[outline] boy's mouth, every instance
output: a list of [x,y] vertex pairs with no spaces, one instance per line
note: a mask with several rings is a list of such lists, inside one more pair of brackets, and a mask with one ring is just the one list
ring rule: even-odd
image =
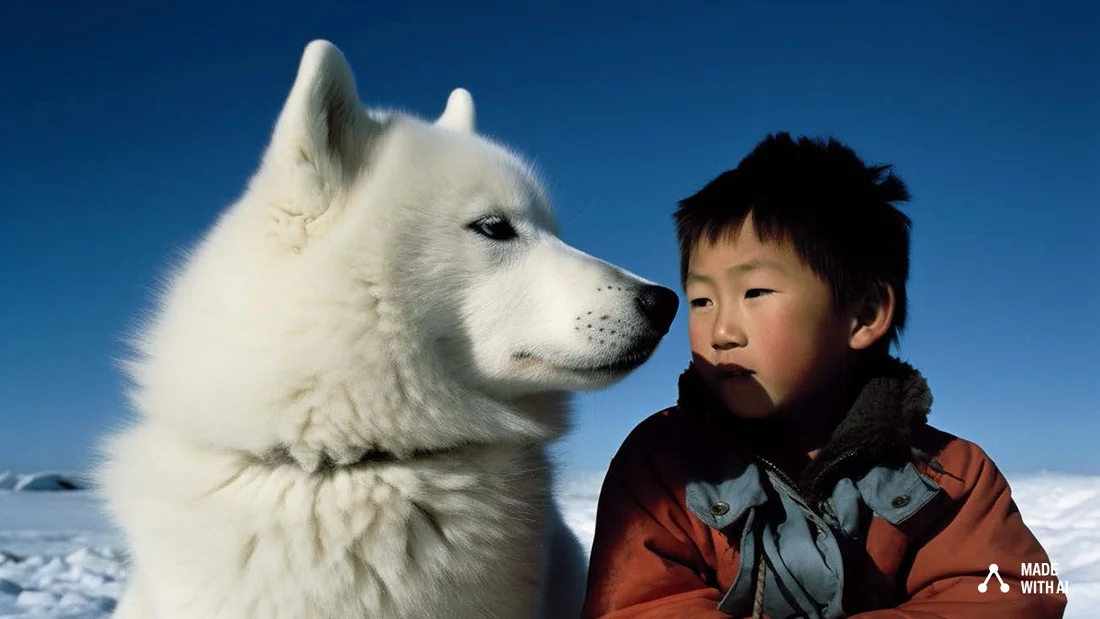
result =
[[715,367],[715,372],[719,378],[737,378],[751,375],[755,372],[736,364],[720,364]]

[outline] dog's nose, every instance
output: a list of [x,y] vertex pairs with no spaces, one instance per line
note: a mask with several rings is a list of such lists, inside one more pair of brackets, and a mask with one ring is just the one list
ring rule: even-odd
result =
[[640,291],[636,299],[638,307],[654,329],[663,335],[668,332],[678,310],[679,300],[675,292],[665,287],[654,285],[648,285]]

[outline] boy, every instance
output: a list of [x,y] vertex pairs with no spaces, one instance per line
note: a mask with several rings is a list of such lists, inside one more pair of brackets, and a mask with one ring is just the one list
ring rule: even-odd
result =
[[678,405],[649,417],[631,432],[612,461],[600,495],[584,616],[591,618],[817,617],[1046,619],[1063,616],[1064,594],[1023,594],[1021,564],[1049,563],[1047,554],[1022,520],[1003,475],[980,447],[927,425],[932,394],[920,373],[890,355],[889,346],[906,324],[910,219],[893,205],[908,200],[906,186],[887,166],[866,166],[850,148],[834,140],[798,138],[781,133],[767,137],[739,164],[681,203],[675,216],[681,252],[681,278],[688,301],[692,363],[680,378]]

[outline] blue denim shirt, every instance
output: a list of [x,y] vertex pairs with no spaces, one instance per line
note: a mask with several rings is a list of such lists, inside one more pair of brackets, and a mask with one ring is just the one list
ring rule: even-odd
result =
[[874,467],[857,479],[840,478],[829,497],[816,506],[809,506],[794,487],[773,469],[756,462],[732,458],[727,469],[690,480],[686,489],[687,508],[705,524],[728,535],[740,535],[730,544],[740,548],[741,561],[735,580],[720,602],[719,610],[739,617],[752,615],[757,557],[765,561],[764,613],[773,619],[794,618],[835,619],[849,614],[843,607],[845,560],[841,547],[862,548],[861,538],[865,535],[871,518],[877,516],[896,526],[908,520],[944,491],[932,480],[919,472],[911,461],[900,468]]

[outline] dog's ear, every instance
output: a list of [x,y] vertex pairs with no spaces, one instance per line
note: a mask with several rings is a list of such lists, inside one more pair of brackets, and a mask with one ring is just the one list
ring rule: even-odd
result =
[[343,191],[362,171],[375,138],[383,131],[380,122],[370,117],[362,105],[358,96],[354,77],[342,53],[329,41],[315,40],[307,45],[302,55],[295,81],[276,123],[268,148],[264,155],[259,172],[251,183],[250,190],[264,194],[260,202],[274,206],[275,218],[279,224],[276,236],[286,239],[297,249],[304,244],[307,234],[318,218],[331,219],[330,208]]
[[440,117],[436,120],[436,125],[456,131],[470,133],[475,132],[475,109],[471,94],[463,88],[456,88],[451,92],[444,110]]
[[348,180],[356,175],[364,160],[369,140],[378,130],[377,122],[368,116],[359,99],[353,74],[341,52],[328,41],[316,40],[309,43],[303,52],[294,84],[277,121],[264,163],[279,166],[311,166],[327,182]]

